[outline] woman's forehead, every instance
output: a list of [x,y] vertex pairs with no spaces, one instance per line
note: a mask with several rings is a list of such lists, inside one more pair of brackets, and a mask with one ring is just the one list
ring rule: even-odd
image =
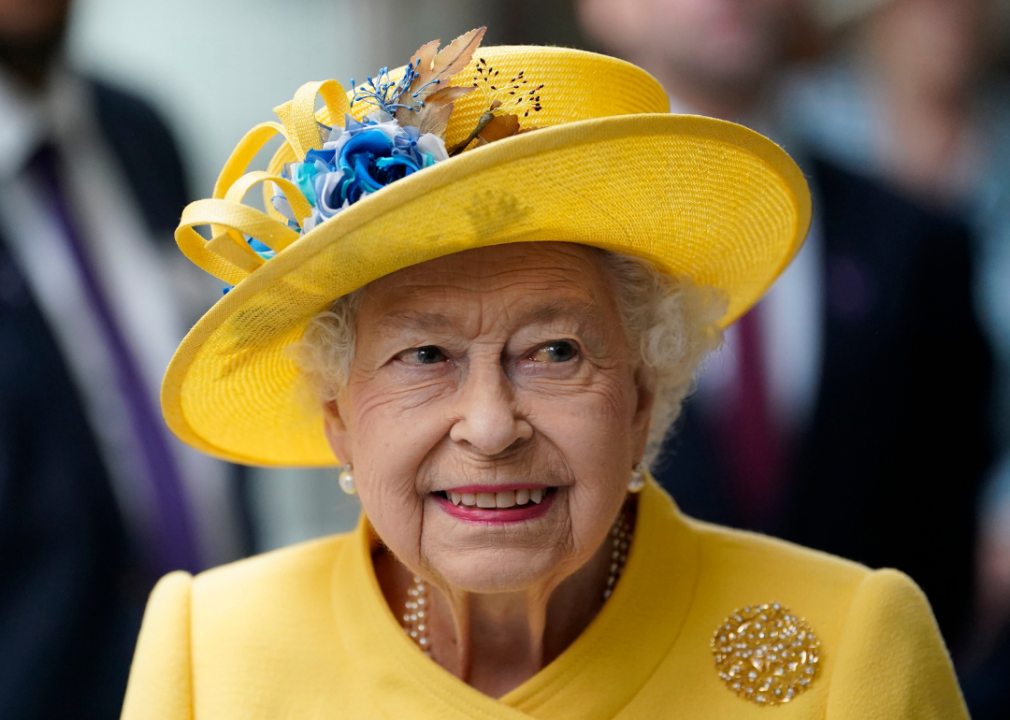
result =
[[373,320],[396,322],[401,319],[427,317],[433,322],[451,322],[454,316],[476,312],[528,316],[527,321],[546,320],[578,310],[600,305],[608,306],[609,286],[595,249],[567,243],[514,243],[473,250],[448,256],[407,268],[371,283],[363,297],[361,314]]
[[474,331],[475,320],[480,326],[502,325],[517,326],[573,319],[581,324],[592,321],[597,315],[610,317],[616,307],[609,300],[610,289],[598,258],[598,250],[580,245],[557,242],[530,242],[481,248],[455,254],[401,271],[373,283],[364,295],[359,319],[391,332],[407,329],[434,331]]

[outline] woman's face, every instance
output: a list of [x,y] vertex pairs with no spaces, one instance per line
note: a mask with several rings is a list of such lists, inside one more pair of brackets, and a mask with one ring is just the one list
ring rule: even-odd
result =
[[652,397],[648,377],[643,380],[627,343],[618,309],[596,250],[565,243],[521,243],[478,249],[413,266],[371,283],[364,295],[357,322],[356,351],[347,388],[328,413],[327,433],[338,457],[353,464],[355,483],[368,518],[388,548],[412,570],[452,591],[505,592],[555,585],[585,563],[603,541],[622,503],[633,467],[645,451]]

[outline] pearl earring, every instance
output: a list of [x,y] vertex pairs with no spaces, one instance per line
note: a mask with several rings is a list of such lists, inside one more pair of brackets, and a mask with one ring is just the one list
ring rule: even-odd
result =
[[631,474],[631,479],[628,485],[628,491],[632,493],[638,493],[644,488],[646,483],[645,474],[647,472],[647,468],[641,463],[636,465]]
[[352,472],[352,465],[349,463],[342,467],[338,480],[340,487],[346,494],[351,495],[357,494],[357,491],[355,487],[354,478]]

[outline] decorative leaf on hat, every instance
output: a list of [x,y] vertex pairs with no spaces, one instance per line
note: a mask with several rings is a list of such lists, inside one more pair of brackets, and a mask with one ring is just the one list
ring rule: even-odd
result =
[[509,137],[517,133],[520,129],[518,116],[511,114],[496,115],[492,121],[479,133],[479,137],[486,142],[492,142]]
[[[466,68],[480,44],[486,30],[486,27],[480,27],[458,37],[432,58],[432,53],[437,49],[439,41],[433,41],[420,48],[416,57],[419,61],[416,71],[417,75],[410,88],[411,93],[423,92],[423,88],[446,82],[459,72]],[[417,96],[420,101],[424,99],[424,94]],[[426,92],[431,95],[433,89]]]
[[[483,38],[486,28],[480,27],[458,37],[436,54],[440,41],[436,40],[424,45],[414,54],[416,65],[413,69],[414,76],[407,90],[413,102],[403,105],[396,110],[395,118],[403,126],[421,126],[427,115],[435,115],[435,120],[428,120],[429,124],[438,127],[444,117],[447,124],[453,101],[471,92],[474,88],[449,88],[447,83],[468,65]],[[450,110],[445,110],[447,104]]]
[[438,90],[427,98],[421,110],[416,113],[417,119],[417,126],[422,134],[431,133],[442,136],[445,132],[454,106],[455,100],[468,94],[475,89],[471,87],[445,87]]
[[425,79],[421,79],[422,68],[425,72],[431,70],[440,45],[440,39],[436,39],[423,45],[416,51],[412,57],[417,63],[416,68],[417,76],[409,88],[411,92],[417,92],[429,80]]
[[[451,80],[469,66],[486,30],[482,27],[463,34],[440,51],[438,39],[419,47],[401,76],[384,67],[360,86],[355,86],[350,107],[363,103],[373,106],[372,112],[346,116],[344,127],[320,125],[321,148],[308,151],[303,161],[286,164],[279,178],[293,184],[312,208],[307,217],[297,216],[284,194],[279,189],[271,200],[273,209],[288,221],[288,227],[301,233],[310,232],[315,226],[390,184],[449,158],[444,139],[456,100],[480,88],[488,105],[468,139],[453,149],[452,154],[535,129],[520,126],[520,113],[524,118],[540,110],[540,90],[545,86],[529,82],[522,71],[507,81],[482,57],[476,62],[474,82],[464,87],[449,85]],[[270,248],[249,237],[251,248],[265,260],[273,256]]]

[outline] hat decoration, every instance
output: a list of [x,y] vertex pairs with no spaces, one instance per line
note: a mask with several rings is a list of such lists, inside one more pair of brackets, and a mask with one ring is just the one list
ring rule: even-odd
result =
[[[528,116],[541,110],[539,91],[545,86],[530,84],[522,70],[506,81],[484,58],[478,58],[472,84],[463,86],[448,84],[469,65],[486,30],[483,26],[460,36],[439,52],[440,40],[431,41],[417,50],[399,78],[394,80],[386,66],[354,91],[349,107],[359,104],[372,105],[372,110],[360,121],[347,113],[343,126],[318,123],[322,148],[310,148],[302,159],[286,164],[280,176],[294,184],[312,208],[309,215],[299,220],[288,198],[275,183],[271,204],[293,230],[303,234],[362,199],[396,181],[472,148],[537,128],[520,128],[518,113]],[[470,135],[450,149],[446,149],[445,134],[456,100],[480,89],[487,104]],[[254,238],[246,239],[251,248],[266,261],[277,253]]]

